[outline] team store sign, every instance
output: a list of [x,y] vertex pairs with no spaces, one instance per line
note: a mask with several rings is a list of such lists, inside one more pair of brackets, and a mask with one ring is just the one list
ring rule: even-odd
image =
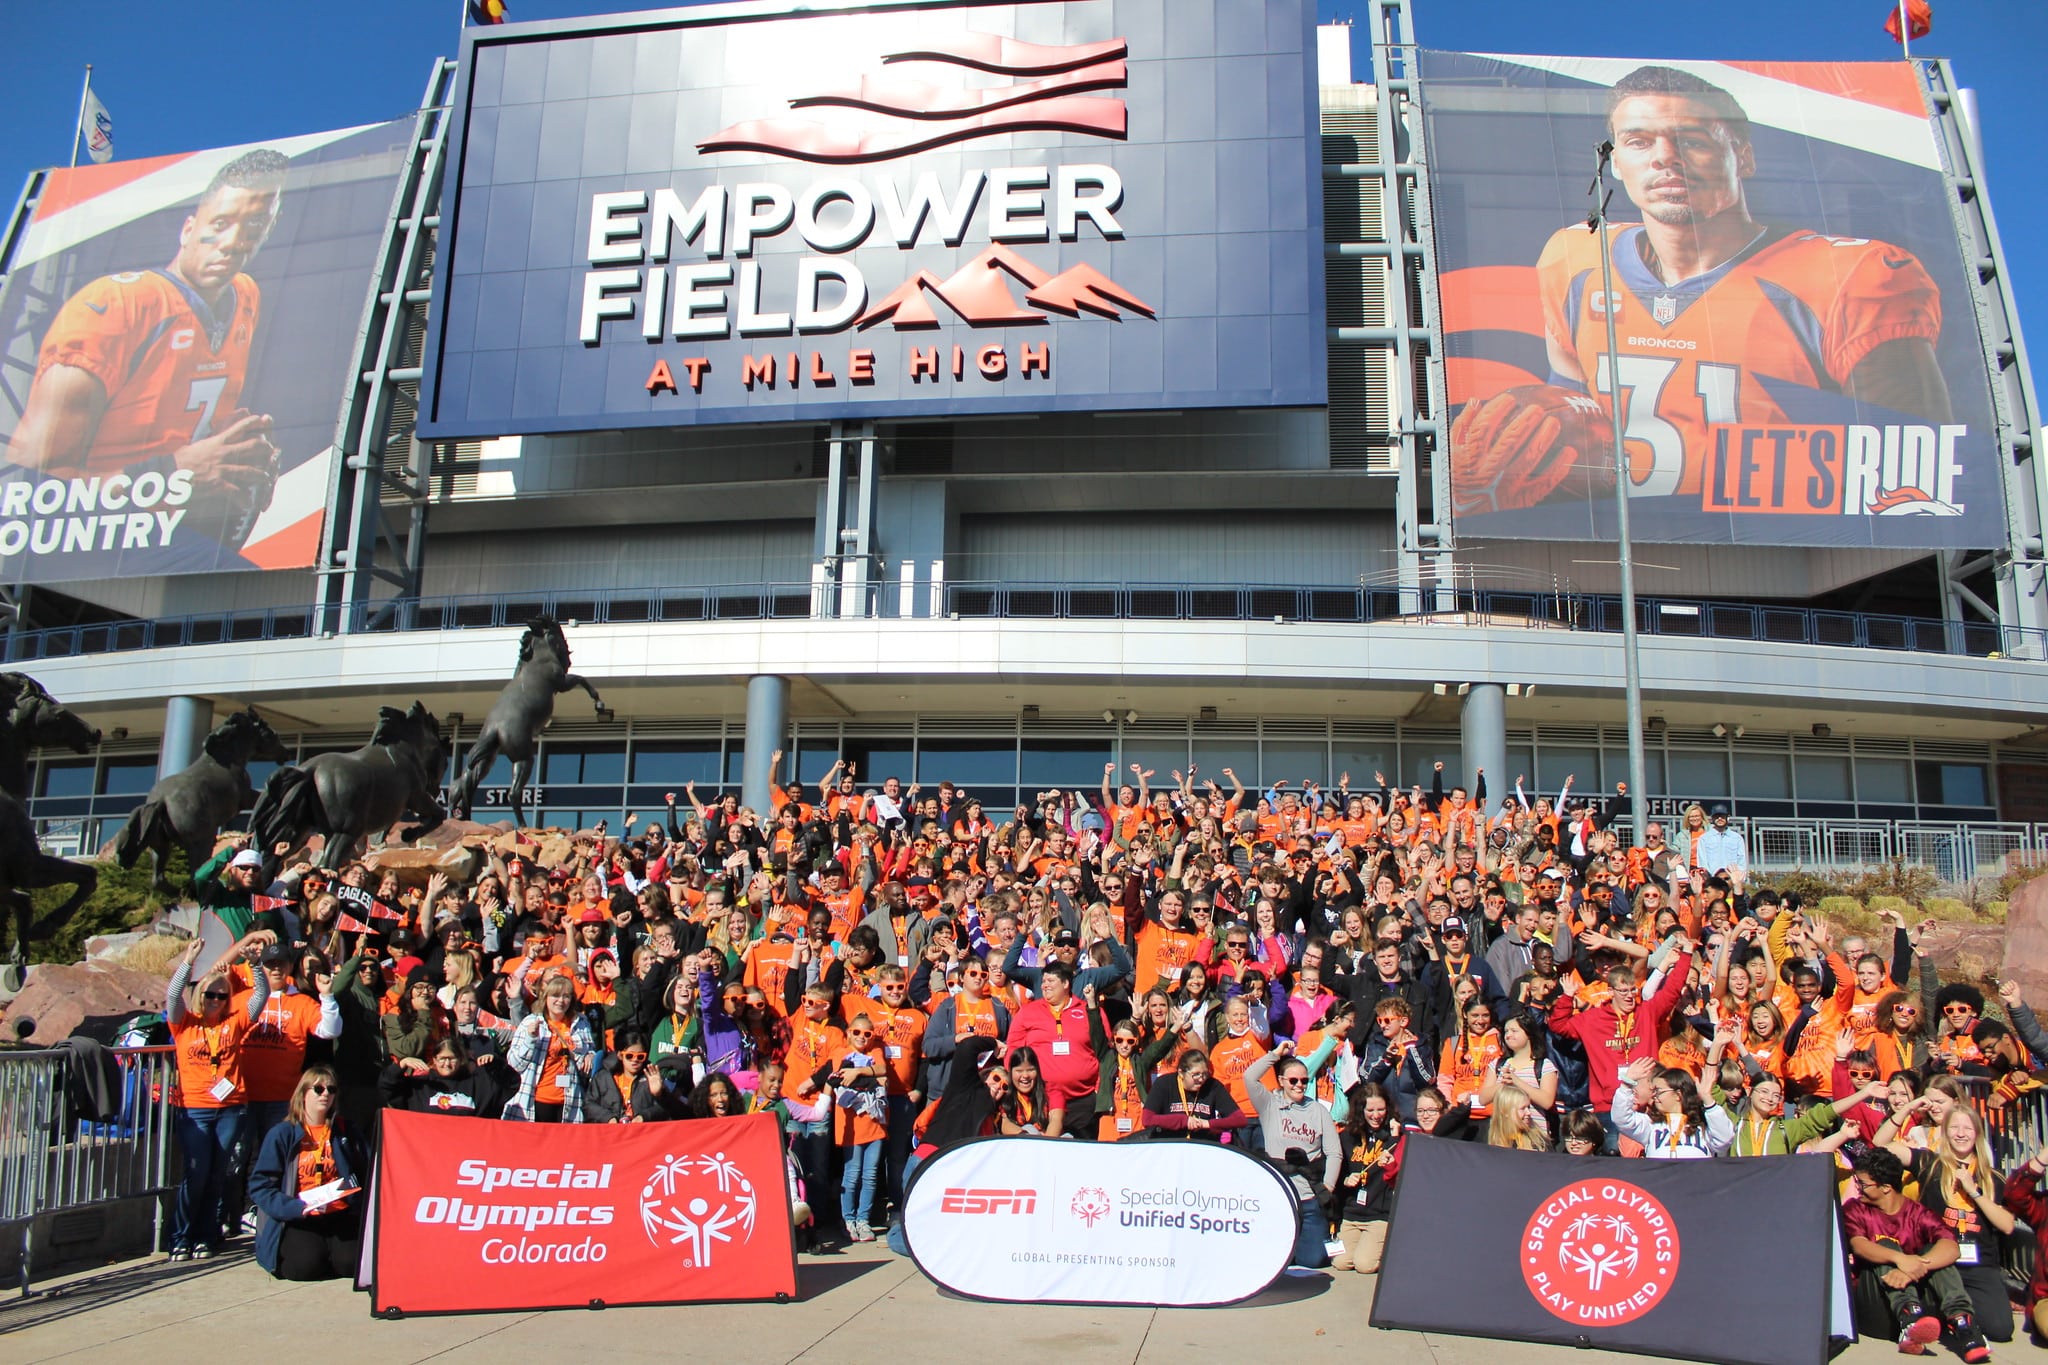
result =
[[385,1315],[767,1299],[794,1295],[796,1286],[787,1181],[775,1123],[764,1115],[687,1124],[600,1126],[456,1122],[440,1116],[391,1111],[385,1115],[375,1204],[373,1312]]
[[1235,1303],[1263,1291],[1286,1267],[1300,1227],[1296,1196],[1279,1172],[1233,1148],[1197,1142],[1086,1144],[1051,1139],[1005,1138],[973,1141],[947,1150],[919,1167],[906,1194],[905,1231],[914,1260],[930,1279],[964,1296],[999,1301],[1201,1306]]

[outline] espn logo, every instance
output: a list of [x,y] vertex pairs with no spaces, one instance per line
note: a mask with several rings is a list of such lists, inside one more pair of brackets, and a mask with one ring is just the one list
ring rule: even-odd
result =
[[1031,1214],[1036,1210],[1036,1191],[1032,1189],[973,1188],[948,1187],[942,1194],[941,1212],[972,1215]]

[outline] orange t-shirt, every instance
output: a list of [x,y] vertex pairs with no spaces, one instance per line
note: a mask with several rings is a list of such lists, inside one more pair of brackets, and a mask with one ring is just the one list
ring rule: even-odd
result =
[[[270,993],[259,1017],[243,1040],[241,1052],[242,1074],[249,1102],[288,1102],[304,1067],[307,1047],[320,1018],[321,1008],[312,996],[294,991]],[[247,993],[237,993],[230,1011],[246,1015]]]
[[981,1037],[998,1038],[998,1022],[995,1010],[995,1001],[985,996],[978,1000],[971,999],[963,993],[954,997],[956,1025],[956,1035],[966,1031]]
[[567,1098],[562,1082],[573,1053],[573,1024],[544,1020],[545,1042],[548,1049],[541,1076],[534,1090],[534,1102],[544,1104],[563,1104]]
[[877,1031],[872,1045],[883,1050],[883,1061],[888,1073],[888,1092],[893,1095],[907,1094],[914,1088],[922,1051],[922,1041],[929,1018],[921,1009],[909,1004],[894,1009],[881,1000],[869,1000],[862,1011],[869,1016]]
[[1476,1039],[1454,1037],[1447,1039],[1443,1046],[1439,1070],[1438,1084],[1454,1105],[1470,1102],[1472,1118],[1490,1117],[1492,1107],[1480,1103],[1478,1097],[1480,1087],[1490,1068],[1501,1056],[1503,1051],[1498,1032],[1490,1030]]
[[[1211,1071],[1215,1079],[1226,1087],[1240,1107],[1246,1114],[1255,1114],[1244,1077],[1251,1064],[1265,1054],[1267,1048],[1255,1034],[1249,1033],[1222,1039],[1210,1050]],[[1276,1088],[1276,1081],[1270,1069],[1265,1079],[1266,1088]]]
[[1159,923],[1148,919],[1139,924],[1136,934],[1136,981],[1140,990],[1147,990],[1163,979],[1172,985],[1179,982],[1186,968],[1198,955],[1201,935],[1184,930],[1169,930]]
[[791,942],[778,942],[772,939],[761,939],[746,949],[743,982],[747,987],[760,989],[764,994],[772,1011],[779,1015],[787,1015],[784,999],[784,983],[794,964],[795,944]]
[[1142,1116],[1145,1082],[1137,1073],[1134,1055],[1119,1058],[1118,1068],[1112,1086],[1112,1110],[1099,1116],[1097,1138],[1101,1141],[1114,1141],[1133,1136],[1143,1130]]
[[[325,1125],[307,1125],[297,1153],[297,1189],[302,1193],[338,1179],[340,1171],[333,1155],[331,1127]],[[335,1200],[320,1210],[321,1214],[341,1211],[348,1205],[348,1199],[344,1197]]]
[[217,1109],[243,1104],[247,1098],[242,1067],[242,1045],[252,1026],[245,1009],[235,1009],[231,1001],[228,1013],[218,1023],[208,1024],[189,1014],[183,1023],[171,1025],[179,1075],[181,1105],[188,1109]]

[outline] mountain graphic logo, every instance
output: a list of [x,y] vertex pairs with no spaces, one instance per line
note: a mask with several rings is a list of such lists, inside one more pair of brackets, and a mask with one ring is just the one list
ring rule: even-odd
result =
[[[1127,88],[1127,45],[1124,39],[1065,46],[1035,45],[991,34],[963,34],[913,50],[883,55],[883,65],[917,64],[934,68],[928,81],[895,69],[864,75],[852,85],[789,99],[789,108],[814,112],[812,118],[771,118],[734,123],[698,145],[701,153],[752,152],[816,163],[857,164],[891,160],[953,143],[1021,131],[1060,131],[1124,140],[1129,130],[1125,100],[1093,93]],[[1008,77],[1011,84],[969,89],[964,78],[970,70]]]
[[[855,322],[862,331],[886,319],[898,330],[936,328],[946,320],[933,305],[936,299],[960,319],[976,327],[1044,324],[1051,312],[1074,318],[1085,312],[1116,321],[1127,312],[1156,317],[1153,308],[1091,266],[1081,263],[1052,275],[1003,245],[991,245],[944,280],[924,269],[875,304]],[[1027,290],[1020,306],[1010,281],[1020,284]]]

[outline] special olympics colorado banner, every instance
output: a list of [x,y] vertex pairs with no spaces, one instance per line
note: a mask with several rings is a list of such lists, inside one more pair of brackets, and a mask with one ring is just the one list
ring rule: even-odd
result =
[[1232,1148],[1197,1142],[1082,1143],[1038,1138],[987,1138],[949,1148],[917,1168],[906,1195],[905,1232],[912,1256],[927,1278],[962,1295],[986,1300],[1177,1306],[1221,1305],[1251,1297],[1266,1288],[1287,1266],[1300,1220],[1293,1190],[1275,1169]]
[[1749,1365],[1822,1365],[1829,1357],[1830,1320],[1840,1266],[1831,1165],[1825,1157],[1781,1157],[1720,1161],[1668,1161],[1562,1157],[1410,1135],[1371,1319],[1372,1326],[1537,1341]]
[[392,1110],[384,1114],[374,1207],[372,1309],[378,1316],[772,1299],[797,1292],[791,1214],[781,1146],[773,1120],[767,1116],[644,1125],[548,1125],[451,1118]]

